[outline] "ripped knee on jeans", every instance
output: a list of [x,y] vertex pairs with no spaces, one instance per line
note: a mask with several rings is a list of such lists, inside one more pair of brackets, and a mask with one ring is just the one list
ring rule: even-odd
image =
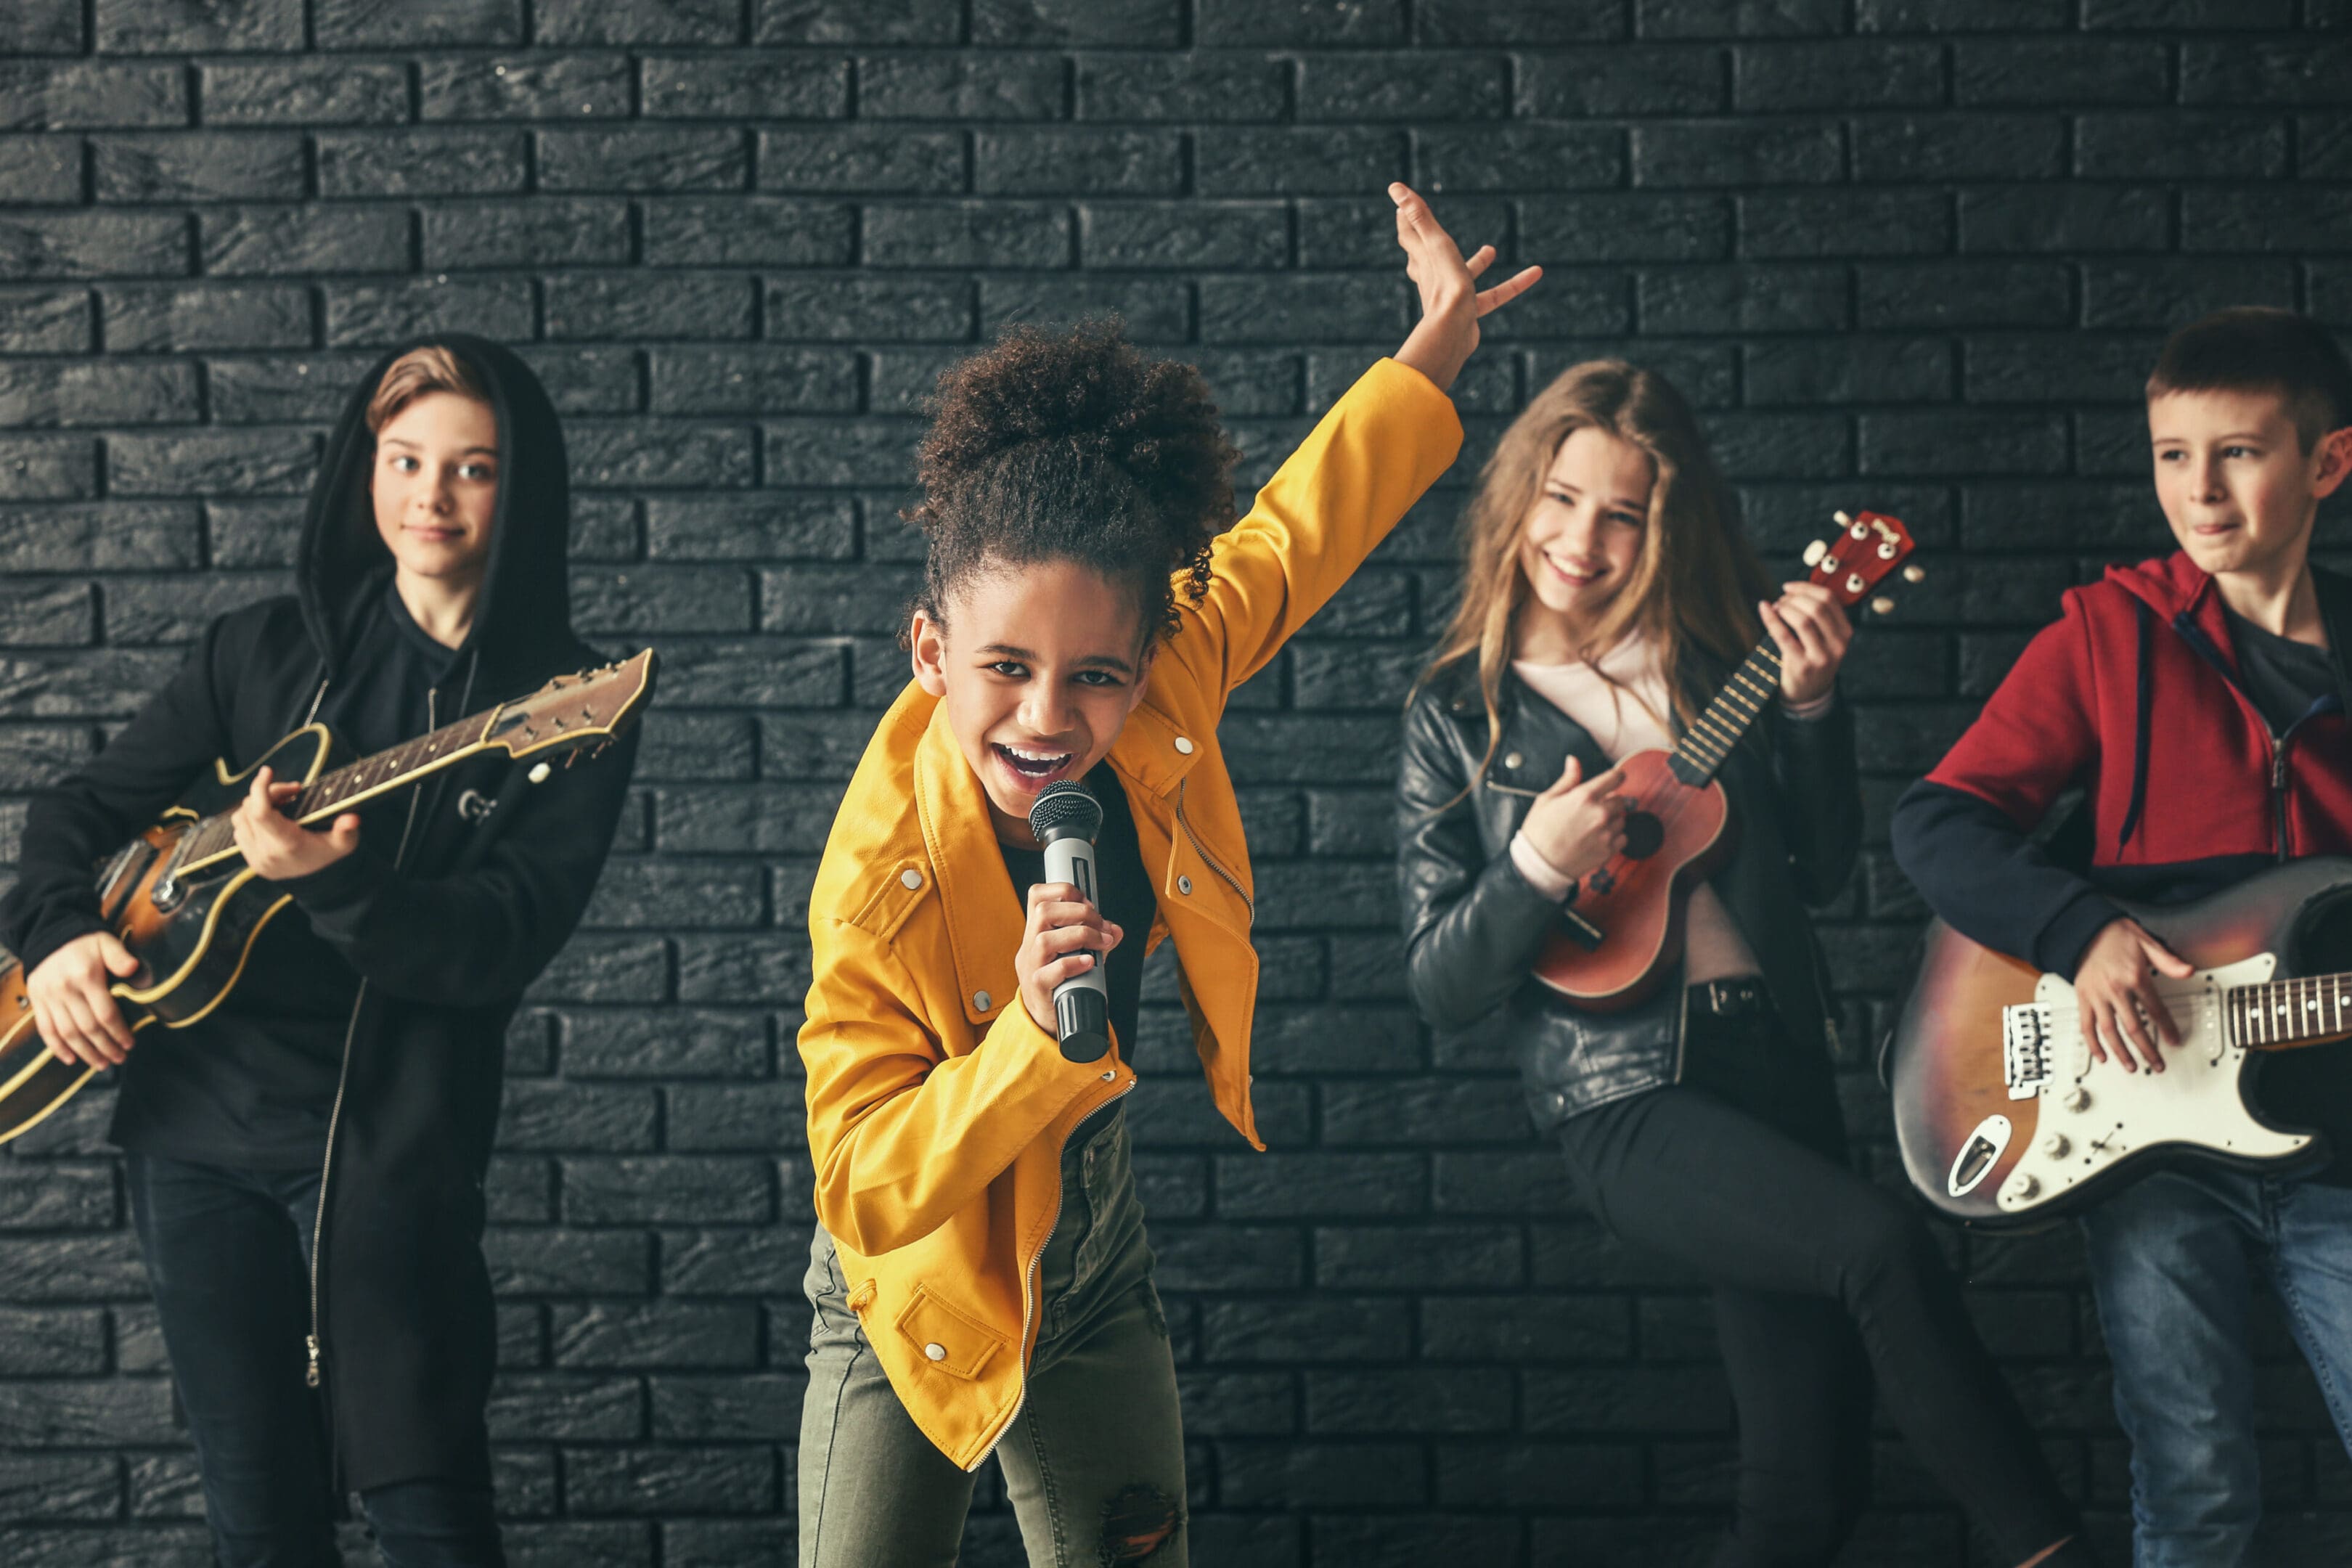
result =
[[1176,1532],[1181,1520],[1176,1500],[1156,1488],[1138,1483],[1123,1489],[1109,1500],[1104,1511],[1100,1562],[1104,1568],[1147,1562]]

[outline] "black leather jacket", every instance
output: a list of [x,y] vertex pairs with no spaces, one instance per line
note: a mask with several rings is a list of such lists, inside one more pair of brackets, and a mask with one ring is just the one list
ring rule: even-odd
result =
[[[1487,777],[1459,801],[1486,750],[1486,721],[1472,658],[1443,669],[1418,692],[1407,711],[1398,787],[1400,875],[1410,990],[1423,1016],[1442,1033],[1499,1028],[1519,1061],[1531,1117],[1545,1131],[1581,1111],[1679,1079],[1686,992],[1677,976],[1632,1010],[1605,1014],[1580,1010],[1529,978],[1531,967],[1558,906],[1522,878],[1507,850],[1535,795],[1556,779],[1571,752],[1590,776],[1608,762],[1586,730],[1507,671],[1500,696],[1502,738]],[[1842,700],[1818,721],[1788,721],[1775,710],[1760,719],[1717,775],[1727,795],[1738,847],[1711,881],[1757,957],[1775,1005],[1796,1041],[1828,1045],[1825,974],[1805,906],[1827,903],[1846,883],[1858,852],[1861,816],[1852,711]],[[1711,696],[1717,682],[1694,669],[1692,690]]]

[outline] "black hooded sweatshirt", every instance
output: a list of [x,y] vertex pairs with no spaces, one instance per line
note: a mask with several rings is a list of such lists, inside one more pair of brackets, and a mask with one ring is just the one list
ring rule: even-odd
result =
[[[300,1139],[299,1118],[315,1114],[326,1188],[315,1252],[313,1327],[341,1487],[361,1490],[425,1477],[488,1481],[484,1408],[494,1363],[494,1305],[481,1247],[484,1179],[499,1105],[504,1034],[521,995],[576,927],[601,871],[625,802],[636,747],[632,729],[604,755],[529,780],[535,765],[495,752],[455,765],[363,813],[360,848],[316,873],[278,884],[296,900],[264,930],[253,969],[223,1005],[223,1041],[271,1034],[295,1068],[321,1050],[319,1023],[330,1009],[335,1071],[298,1088],[267,1117],[273,1144]],[[365,374],[336,423],[309,500],[294,595],[267,600],[213,622],[169,684],[94,759],[30,804],[16,884],[0,906],[0,932],[30,971],[65,942],[101,928],[91,868],[165,810],[216,757],[241,772],[316,710],[331,718],[343,692],[366,689],[353,718],[373,728],[413,703],[420,669],[426,712],[367,741],[379,749],[603,660],[571,632],[567,590],[568,484],[562,434],[543,387],[511,352],[480,339],[448,334],[394,349]],[[426,342],[453,350],[488,388],[499,431],[499,485],[488,567],[467,640],[439,658],[389,595],[393,562],[376,530],[368,486],[375,451],[364,408],[393,360]],[[172,1094],[202,1087],[184,1071],[204,1023],[183,1031],[145,1030],[124,1068],[116,1134],[163,1152],[189,1130],[173,1122]],[[298,999],[265,994],[270,979],[309,963],[323,969]],[[375,661],[389,658],[400,668],[389,689]],[[283,1165],[281,1146],[253,1162]]]

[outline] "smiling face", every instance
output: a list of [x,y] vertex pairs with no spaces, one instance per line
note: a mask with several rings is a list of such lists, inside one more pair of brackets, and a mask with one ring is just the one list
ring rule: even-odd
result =
[[1561,442],[1525,521],[1518,554],[1531,595],[1521,612],[1522,645],[1563,637],[1572,642],[1580,627],[1603,611],[1633,575],[1647,527],[1655,468],[1647,454],[1627,441],[1591,426],[1580,426]]
[[988,796],[999,839],[1020,846],[1034,845],[1026,818],[1038,792],[1057,780],[1081,778],[1108,752],[1142,694],[1150,657],[1135,592],[1074,561],[1050,561],[975,571],[958,584],[945,607],[946,625],[918,610],[912,630],[914,673],[924,690],[942,700],[958,746]]
[[429,580],[446,592],[478,588],[488,565],[499,488],[497,417],[490,407],[474,398],[436,391],[414,399],[386,421],[378,432],[370,489],[377,528],[403,578]]
[[2343,483],[2350,431],[2334,431],[2305,452],[2284,398],[2275,393],[2214,390],[2170,393],[2149,401],[2148,411],[2155,481],[2159,501],[2179,543],[2199,567],[2212,574],[2234,573],[2268,580],[2298,573],[2305,556],[2317,503]]

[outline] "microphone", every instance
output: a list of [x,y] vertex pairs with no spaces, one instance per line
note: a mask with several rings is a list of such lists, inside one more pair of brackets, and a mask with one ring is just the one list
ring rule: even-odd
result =
[[[1081,783],[1063,779],[1041,790],[1029,813],[1030,825],[1043,849],[1045,880],[1073,884],[1084,900],[1099,908],[1094,840],[1103,823],[1102,806]],[[1110,1047],[1107,984],[1101,953],[1095,953],[1096,962],[1083,973],[1058,984],[1054,993],[1058,1039],[1063,1056],[1071,1062],[1085,1063],[1099,1060]]]

